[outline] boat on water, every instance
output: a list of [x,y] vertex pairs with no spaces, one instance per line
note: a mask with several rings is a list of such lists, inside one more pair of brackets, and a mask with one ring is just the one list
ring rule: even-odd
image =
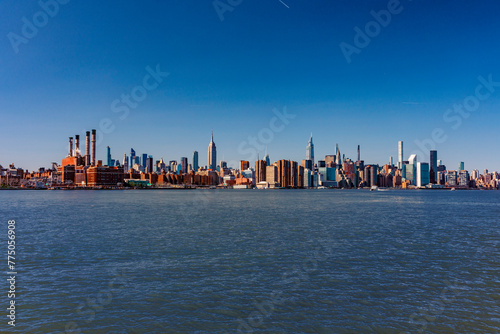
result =
[[372,186],[370,189],[370,191],[375,191],[379,190],[379,187],[377,186]]
[[451,188],[450,191],[455,191],[456,189],[455,188]]

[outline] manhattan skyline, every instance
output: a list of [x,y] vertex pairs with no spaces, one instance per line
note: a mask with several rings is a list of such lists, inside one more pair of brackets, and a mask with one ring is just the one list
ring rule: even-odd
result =
[[[37,2],[28,4],[7,2],[0,3],[1,39],[0,113],[3,119],[18,117],[21,121],[15,126],[5,120],[0,126],[0,165],[13,164],[31,170],[60,161],[61,153],[66,151],[65,139],[68,133],[83,135],[86,129],[114,126],[97,145],[97,159],[105,160],[107,146],[111,147],[114,158],[131,149],[169,160],[192,156],[193,151],[206,152],[207,139],[212,128],[217,139],[217,160],[236,161],[248,158],[238,147],[270,126],[274,109],[296,115],[265,145],[273,161],[284,158],[300,161],[305,155],[305,145],[313,132],[316,158],[335,153],[337,142],[345,155],[355,159],[359,144],[363,160],[383,165],[392,157],[397,161],[397,140],[405,143],[405,160],[413,152],[422,151],[416,143],[431,139],[434,129],[441,129],[447,139],[419,154],[419,161],[429,161],[427,151],[435,148],[447,166],[455,166],[463,160],[467,169],[499,170],[500,161],[496,149],[499,137],[496,122],[500,93],[500,69],[496,62],[500,52],[500,42],[494,36],[500,25],[494,15],[500,6],[492,1],[474,3],[445,1],[441,3],[400,1],[402,10],[347,63],[339,45],[344,42],[354,45],[355,29],[375,20],[371,13],[387,9],[388,1],[354,4],[347,2],[309,4],[290,0],[285,8],[280,2],[243,2],[226,13],[222,22],[212,3],[124,2],[117,11],[117,2],[103,4],[90,1],[86,3],[71,2],[59,6],[58,12],[27,43],[19,44],[17,54],[8,36],[11,32],[22,36],[23,16],[30,21],[41,8]],[[492,90],[482,89],[481,94],[490,93],[477,108],[458,119],[447,112],[476,94],[476,89],[483,81],[493,81]],[[135,88],[144,85],[151,88],[143,100],[126,104],[121,96],[131,95]],[[203,153],[199,165],[205,164]],[[143,84],[148,73],[151,79]]]

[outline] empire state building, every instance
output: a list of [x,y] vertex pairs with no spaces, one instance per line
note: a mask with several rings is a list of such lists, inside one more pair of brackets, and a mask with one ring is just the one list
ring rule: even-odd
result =
[[208,169],[211,170],[216,170],[217,168],[217,162],[216,164],[217,159],[216,146],[213,140],[213,132],[212,130],[211,141],[208,147],[208,157],[207,161]]

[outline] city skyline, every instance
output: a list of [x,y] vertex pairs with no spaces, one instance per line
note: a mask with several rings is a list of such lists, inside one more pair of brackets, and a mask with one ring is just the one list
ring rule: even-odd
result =
[[[130,149],[130,158],[125,151],[124,155],[124,159],[117,157],[119,153],[114,151],[108,144],[105,149],[105,154],[99,157],[97,142],[97,132],[94,128],[91,135],[91,131],[84,131],[81,133],[86,133],[86,143],[85,154],[78,144],[80,136],[77,134],[69,138],[69,156],[76,152],[80,152],[84,161],[89,160],[88,165],[96,165],[97,160],[102,161],[104,165],[109,165],[110,160],[119,161],[121,166],[125,166],[124,162],[126,158],[128,168],[132,168],[133,164],[131,161],[133,155],[141,166],[146,166],[142,163],[147,158],[152,158],[153,163],[160,160],[181,162],[185,158],[190,165],[212,169],[209,161],[212,156],[216,166],[220,166],[220,162],[223,161],[228,164],[228,167],[238,169],[240,162],[245,159],[236,160],[232,159],[217,158],[217,152],[212,129],[210,141],[208,147],[207,164],[200,164],[197,150],[192,151],[191,158],[185,154],[179,157],[174,157],[163,155],[156,155],[148,153],[137,153],[133,146]],[[273,162],[283,159],[294,161],[311,160],[315,163],[323,157],[335,155],[337,159],[343,160],[342,156],[358,162],[360,157],[362,161],[381,166],[388,164],[401,168],[400,161],[411,161],[428,163],[430,170],[441,162],[446,166],[450,166],[449,170],[460,170],[460,167],[454,169],[453,166],[467,166],[466,159],[459,159],[456,163],[452,162],[447,164],[443,158],[437,158],[438,150],[429,150],[426,154],[422,151],[405,155],[404,145],[404,141],[396,141],[396,154],[390,156],[385,162],[380,158],[381,162],[365,160],[363,157],[363,146],[360,144],[356,144],[356,154],[340,154],[339,143],[335,143],[335,149],[328,153],[318,157],[315,153],[315,146],[313,142],[313,134],[312,132],[305,146],[306,151],[304,155],[298,159],[294,159],[277,154],[277,158],[274,160],[269,158],[269,154],[267,145],[263,152],[257,152],[256,157],[266,160],[266,158]],[[41,167],[43,168],[48,167],[55,163],[59,164],[60,158],[59,159],[39,165],[33,169],[25,168],[15,161],[10,162],[3,164],[0,160],[0,165],[5,167],[13,163],[17,166],[30,171],[36,171]],[[496,171],[500,169],[485,166],[472,168],[466,167],[465,170],[489,170]],[[193,163],[196,156],[196,165]],[[252,155],[246,155],[247,158]]]
[[[268,128],[276,112],[285,109],[295,117],[273,134],[273,139],[265,143],[259,142],[261,155],[266,145],[271,155],[298,160],[303,156],[303,142],[314,132],[316,157],[332,154],[332,146],[338,143],[345,154],[354,157],[359,143],[367,160],[380,164],[397,155],[393,140],[404,140],[406,153],[421,151],[417,143],[432,143],[444,161],[454,165],[462,161],[471,168],[499,169],[500,157],[493,152],[499,137],[495,121],[499,109],[500,77],[496,60],[500,54],[500,43],[495,35],[499,24],[494,14],[500,7],[496,2],[467,3],[419,1],[415,2],[401,1],[401,8],[369,43],[346,59],[340,45],[355,45],[356,28],[362,29],[387,7],[388,2],[352,3],[348,1],[309,3],[289,3],[289,9],[278,2],[244,2],[225,14],[222,22],[211,2],[201,4],[151,1],[142,3],[123,2],[118,13],[115,3],[71,2],[59,5],[57,14],[31,38],[14,49],[8,36],[23,36],[23,25],[44,8],[37,3],[0,3],[1,59],[5,60],[0,79],[0,113],[5,119],[20,114],[26,121],[18,126],[3,121],[0,126],[0,154],[0,164],[5,165],[13,162],[30,170],[57,160],[65,146],[60,139],[71,133],[85,136],[83,129],[98,128],[97,155],[104,159],[108,145],[116,152],[127,152],[131,146],[155,156],[190,157],[193,150],[205,152],[205,139],[211,128],[217,133],[219,157],[236,161],[247,158],[238,147]],[[433,141],[434,130],[441,130],[443,140]],[[427,18],[424,27],[420,21],[422,17]]]

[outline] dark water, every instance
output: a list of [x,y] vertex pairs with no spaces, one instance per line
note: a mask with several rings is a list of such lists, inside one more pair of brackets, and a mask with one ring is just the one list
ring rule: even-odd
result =
[[[112,333],[500,333],[500,192],[478,191],[402,191],[372,192],[357,190],[200,191],[0,191],[2,254],[6,253],[7,220],[16,219],[18,240],[17,323],[15,330],[9,327],[3,310],[0,332],[31,333]],[[6,293],[1,293],[0,310],[9,305]]]

